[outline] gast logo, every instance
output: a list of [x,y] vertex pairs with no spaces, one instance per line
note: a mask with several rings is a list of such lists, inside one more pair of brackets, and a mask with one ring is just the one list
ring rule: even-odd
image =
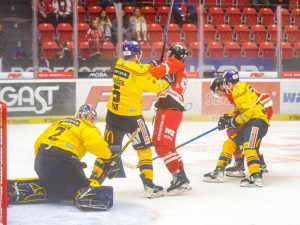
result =
[[[55,86],[42,86],[35,88],[28,86],[23,86],[17,90],[15,87],[9,86],[0,89],[0,101],[5,102],[8,108],[7,111],[10,112],[22,112],[20,111],[34,112],[37,114],[42,114],[52,109],[53,99],[53,92],[59,89],[59,84]],[[37,107],[37,105],[41,105],[41,107]]]

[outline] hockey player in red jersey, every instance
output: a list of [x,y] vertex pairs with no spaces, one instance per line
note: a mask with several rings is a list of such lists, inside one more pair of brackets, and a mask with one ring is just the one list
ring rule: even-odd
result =
[[[244,160],[243,148],[239,146],[237,146],[237,150],[233,153],[235,160],[235,165],[226,169],[225,172],[226,172],[226,176],[233,177],[245,177]],[[235,107],[235,105],[232,97],[232,93],[229,89],[225,89],[223,85],[223,81],[221,77],[216,77],[211,83],[210,88],[215,97],[219,98],[220,97],[226,97],[231,104]],[[273,110],[272,107],[273,103],[269,94],[265,93],[260,93],[256,90],[253,88],[255,92],[264,106],[268,117],[268,120],[270,120],[273,114]],[[240,126],[235,129],[231,130],[232,129],[227,129],[227,133],[228,137],[229,138],[236,134],[244,128],[244,126]],[[258,152],[258,154],[261,164],[261,170],[264,172],[268,172],[267,167],[265,163],[263,155]],[[238,111],[234,110],[232,112],[234,117],[235,116],[237,115]]]
[[171,186],[167,190],[168,195],[175,195],[191,189],[190,183],[186,176],[183,166],[183,163],[181,157],[176,150],[175,145],[177,130],[182,120],[184,108],[184,94],[187,84],[187,77],[184,62],[188,55],[188,50],[181,45],[178,44],[171,47],[168,52],[168,58],[159,65],[156,62],[158,61],[152,61],[153,66],[150,66],[149,71],[154,77],[161,78],[168,74],[172,76],[177,80],[165,90],[158,94],[158,99],[155,105],[157,109],[155,120],[153,136],[153,143],[155,147],[155,150],[159,157],[162,158],[166,166],[174,178],[171,182]]

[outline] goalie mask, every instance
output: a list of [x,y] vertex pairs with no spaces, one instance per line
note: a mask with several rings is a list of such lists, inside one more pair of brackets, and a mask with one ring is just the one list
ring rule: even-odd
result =
[[95,123],[95,122],[97,119],[97,114],[96,112],[90,104],[85,104],[87,105],[82,105],[79,109],[75,117],[78,118],[82,118],[87,120],[91,122],[91,123]]
[[168,57],[172,55],[173,53],[175,56],[175,58],[183,62],[183,63],[185,62],[187,58],[189,53],[186,47],[183,46],[179,44],[178,44],[171,46],[168,52]]
[[[136,56],[137,62],[139,62],[142,56],[142,51],[140,45],[139,46],[138,42],[134,41],[127,41],[123,43],[122,49],[123,57],[130,56]],[[140,56],[138,57],[137,55],[139,52]]]

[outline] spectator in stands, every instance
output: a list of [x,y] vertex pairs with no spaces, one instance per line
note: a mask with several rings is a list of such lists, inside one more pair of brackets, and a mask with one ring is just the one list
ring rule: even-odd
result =
[[198,17],[196,11],[195,4],[193,0],[175,0],[174,5],[174,22],[178,24],[181,28],[184,22],[185,23],[192,23],[196,25],[198,24]]
[[18,40],[17,45],[14,51],[13,55],[13,59],[18,59],[31,58],[30,54],[28,53],[27,52],[23,47],[21,41],[19,41]]
[[262,8],[269,8],[270,6],[270,1],[268,0],[249,0],[249,6],[256,9],[257,12],[259,12],[259,9]]
[[53,7],[53,0],[39,0],[37,4],[38,4],[38,23],[50,23],[54,26],[56,27],[56,21],[54,12]]
[[101,31],[99,22],[99,18],[95,18],[92,22],[92,24],[91,28],[87,31],[86,38],[90,45],[90,46],[94,51],[91,55],[91,57],[98,57],[101,55],[100,50],[100,45],[103,41],[104,43],[104,33]]
[[132,36],[137,36],[137,41],[142,41],[142,35],[140,34],[143,34],[143,40],[146,41],[147,41],[147,24],[145,19],[142,15],[141,12],[140,7],[135,7],[133,12],[133,16],[130,17],[130,24],[132,32]]
[[68,44],[64,41],[61,41],[59,45],[59,53],[57,57],[60,59],[70,59],[71,57],[71,52],[67,45]]
[[55,12],[57,16],[57,23],[68,23],[72,25],[73,21],[73,18],[71,9],[71,5],[72,5],[70,0],[55,0],[53,3],[54,14]]
[[277,6],[279,5],[283,8],[289,9],[289,0],[270,0],[272,10],[273,10],[274,13],[275,11]]
[[[122,28],[122,37],[124,41],[131,41],[132,37],[131,28],[130,24],[129,19],[126,14],[125,10],[123,8],[122,13],[123,18],[122,23],[123,23]],[[117,19],[115,16],[112,20],[112,28],[113,42],[116,43],[117,41],[118,30],[117,29]]]
[[105,41],[110,41],[111,39],[111,32],[112,24],[110,20],[107,15],[107,12],[105,10],[101,10],[99,18],[100,28],[103,33],[104,33],[105,37]]
[[0,58],[4,58],[5,45],[5,41],[6,41],[5,35],[2,29],[2,24],[0,24]]

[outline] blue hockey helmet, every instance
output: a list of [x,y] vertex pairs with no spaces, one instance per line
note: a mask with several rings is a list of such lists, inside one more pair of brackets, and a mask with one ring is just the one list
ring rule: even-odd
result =
[[87,104],[80,106],[80,107],[75,117],[80,118],[86,119],[87,120],[91,122],[91,123],[95,123],[95,122],[97,119],[97,114],[95,110],[92,106],[91,104]]
[[237,81],[239,81],[239,76],[237,71],[232,70],[228,70],[224,72],[223,75],[223,83],[224,87],[226,87],[228,82],[232,84],[233,83]]
[[134,41],[128,41],[124,42],[124,43],[122,47],[123,56],[125,57],[126,56],[136,56],[139,51],[140,55],[142,51],[140,45],[139,46],[138,42]]

